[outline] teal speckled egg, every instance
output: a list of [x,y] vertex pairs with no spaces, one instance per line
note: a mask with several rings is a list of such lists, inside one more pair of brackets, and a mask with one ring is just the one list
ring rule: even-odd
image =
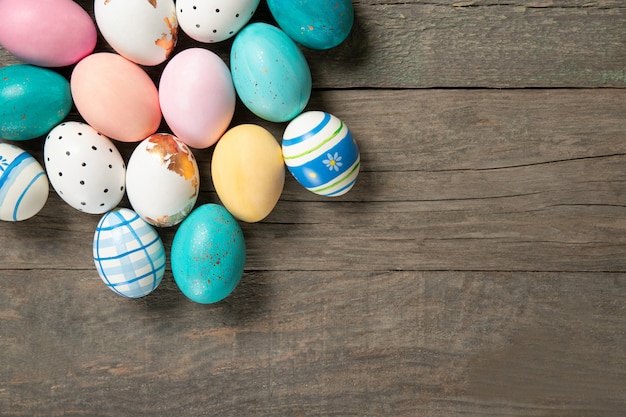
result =
[[342,43],[348,36],[352,28],[354,20],[354,13],[352,4],[350,0],[267,0],[268,6],[273,16],[281,28],[293,39],[302,45],[312,49],[323,50],[332,48]]
[[210,203],[197,207],[179,226],[172,241],[171,254],[171,260],[172,272],[176,283],[185,296],[198,303],[207,304],[218,302],[228,296],[237,286],[243,274],[246,257],[246,249],[242,231],[237,221],[223,206]]
[[294,41],[281,30],[269,24],[259,22],[248,25],[237,34],[231,49],[230,64],[233,81],[237,94],[246,107],[259,117],[272,122],[287,122],[300,114],[307,104],[311,94],[312,82],[310,69],[304,56]]
[[19,64],[0,68],[0,137],[9,140],[20,141],[32,139],[45,135],[67,116],[72,106],[72,100],[69,82],[62,76],[53,70],[25,64]]

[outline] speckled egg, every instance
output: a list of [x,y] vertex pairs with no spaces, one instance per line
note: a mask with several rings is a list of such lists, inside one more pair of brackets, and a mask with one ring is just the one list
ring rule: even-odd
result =
[[47,200],[49,192],[48,180],[41,166],[34,157],[18,147],[11,144],[0,142],[0,220],[7,221],[21,221],[33,217],[43,208]]
[[293,40],[281,30],[269,24],[259,22],[247,25],[236,36],[231,49],[230,62],[232,76],[236,91],[244,105],[257,116],[272,122],[283,122],[291,120],[305,109],[311,94],[312,82],[309,66],[303,54]]
[[104,38],[115,51],[126,58],[140,65],[152,66],[160,64],[169,58],[177,42],[178,28],[174,0],[95,0],[94,7],[95,19]]
[[271,13],[281,28],[295,41],[309,48],[321,50],[329,49],[337,46],[345,40],[351,31],[354,20],[354,12],[351,0],[268,0],[267,3]]
[[328,113],[319,111],[310,111],[301,114],[289,123],[283,135],[282,148],[283,156],[288,169],[298,182],[310,191],[323,196],[339,196],[349,191],[355,183],[359,172],[360,164],[360,155],[356,142],[347,126],[337,117]]
[[49,176],[50,182],[57,193],[67,204],[80,211],[91,214],[102,214],[117,206],[123,197],[125,188],[125,164],[121,155],[112,141],[85,123],[77,122],[64,122],[54,128],[47,137],[44,144],[44,162]]
[[0,135],[3,139],[19,141],[33,139],[45,135],[68,115],[72,105],[72,98],[68,81],[58,73],[49,69],[25,64],[19,64],[0,68]]
[[197,41],[205,43],[213,43],[222,41],[231,37],[235,34],[247,23],[254,13],[259,4],[260,0],[213,0],[209,1],[187,0],[178,0],[176,7],[177,16],[180,23],[181,28],[188,36]]
[[174,226],[182,221],[191,211],[198,197],[200,182],[199,172],[196,160],[189,147],[172,134],[153,134],[137,145],[129,160],[126,174],[127,194],[133,209],[145,220],[154,226],[165,227]]
[[152,80],[140,66],[117,54],[105,52],[101,52],[90,55],[79,62],[75,67],[72,73],[70,82],[72,94],[77,110],[88,124],[111,139],[127,142],[138,142],[155,133],[161,123],[161,111],[159,105],[158,91]]
[[236,95],[228,67],[218,55],[208,50],[201,48],[189,48],[175,55],[167,64],[162,74],[159,84],[159,98],[162,112],[164,118],[174,134],[190,147],[199,149],[206,148],[214,144],[226,130],[230,124],[235,111]]
[[236,220],[224,207],[216,204],[205,204],[195,209],[180,225],[173,238],[171,252],[171,260],[172,272],[176,283],[185,296],[195,302],[203,304],[214,303],[224,299],[235,289],[243,275],[246,257],[245,243],[242,231]]
[[145,296],[154,291],[160,283],[164,275],[166,264],[166,257],[163,243],[155,229],[143,220],[134,211],[124,208],[119,208],[105,214],[97,225],[93,241],[93,258],[99,275],[108,288],[122,296],[130,298],[137,298]]
[[60,67],[75,64],[94,50],[97,40],[97,31],[92,19],[84,9],[74,1],[64,0],[1,0],[0,5],[0,16],[2,16],[2,25],[0,25],[0,43],[8,51],[24,62],[39,66],[50,67]]
[[237,219],[249,222],[257,222],[269,215],[276,205],[283,190],[285,175],[285,169],[280,146],[272,134],[261,126],[251,124],[237,125],[225,133],[215,147],[211,164],[211,173],[214,186],[219,198],[224,205]]

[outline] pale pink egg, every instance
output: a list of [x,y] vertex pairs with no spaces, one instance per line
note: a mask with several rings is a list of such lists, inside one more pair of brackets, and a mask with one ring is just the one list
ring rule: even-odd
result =
[[159,84],[159,99],[164,118],[170,128],[178,138],[191,147],[201,149],[206,148],[214,144],[228,128],[234,114],[235,109],[236,95],[230,72],[224,61],[217,54],[202,48],[190,48],[179,53],[170,60],[164,69]]
[[2,21],[0,28],[0,43],[4,48],[23,61],[35,65],[47,67],[59,67],[74,64],[89,54],[94,50],[97,39],[96,27],[88,13],[76,3],[70,0],[1,0],[0,5],[0,14]]
[[144,139],[157,131],[161,121],[158,92],[152,80],[142,68],[117,54],[103,52],[91,55],[79,62],[74,69],[71,76],[71,90],[76,108],[88,124],[109,138],[125,142],[136,142]]

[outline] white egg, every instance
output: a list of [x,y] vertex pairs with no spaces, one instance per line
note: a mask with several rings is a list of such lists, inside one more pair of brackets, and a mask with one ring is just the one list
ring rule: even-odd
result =
[[152,135],[138,144],[129,160],[126,180],[128,197],[134,211],[146,221],[151,224],[160,227],[166,227],[173,226],[181,222],[191,211],[198,197],[200,181],[198,168],[196,160],[189,147],[176,137],[170,134],[164,133]]
[[131,298],[137,298],[145,296],[155,290],[162,280],[166,264],[166,256],[162,241],[155,229],[144,221],[134,211],[124,208],[118,208],[107,213],[103,216],[97,226],[93,241],[93,258],[99,275],[108,288],[120,295]]
[[207,1],[193,0],[178,0],[176,6],[176,14],[181,28],[188,36],[197,41],[207,43],[213,43],[225,40],[235,35],[250,19],[258,7],[260,0],[211,0]]
[[122,199],[125,191],[125,166],[122,156],[111,140],[88,125],[80,122],[65,122],[55,127],[48,135],[44,144],[44,161],[50,182],[57,193],[66,203],[78,210],[92,214],[101,214],[114,208]]
[[46,203],[49,192],[48,181],[43,169],[36,159],[20,148],[10,144],[0,142],[0,220],[7,221],[19,221],[28,219],[38,213]]
[[94,7],[94,12],[97,25],[104,38],[115,51],[126,58],[138,64],[149,66],[158,65],[169,58],[177,42],[178,28],[175,5],[173,0],[95,0]]

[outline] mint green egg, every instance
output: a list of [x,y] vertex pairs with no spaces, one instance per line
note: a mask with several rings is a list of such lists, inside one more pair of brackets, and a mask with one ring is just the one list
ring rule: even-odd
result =
[[174,280],[183,294],[193,301],[203,304],[215,303],[227,297],[235,289],[243,275],[246,257],[246,251],[243,233],[236,219],[221,205],[209,203],[198,207],[189,214],[178,227],[173,239],[171,249],[171,264]]
[[18,64],[0,68],[0,138],[8,140],[19,141],[33,139],[45,135],[67,116],[72,106],[72,100],[69,82],[58,73],[50,69],[24,64]]

